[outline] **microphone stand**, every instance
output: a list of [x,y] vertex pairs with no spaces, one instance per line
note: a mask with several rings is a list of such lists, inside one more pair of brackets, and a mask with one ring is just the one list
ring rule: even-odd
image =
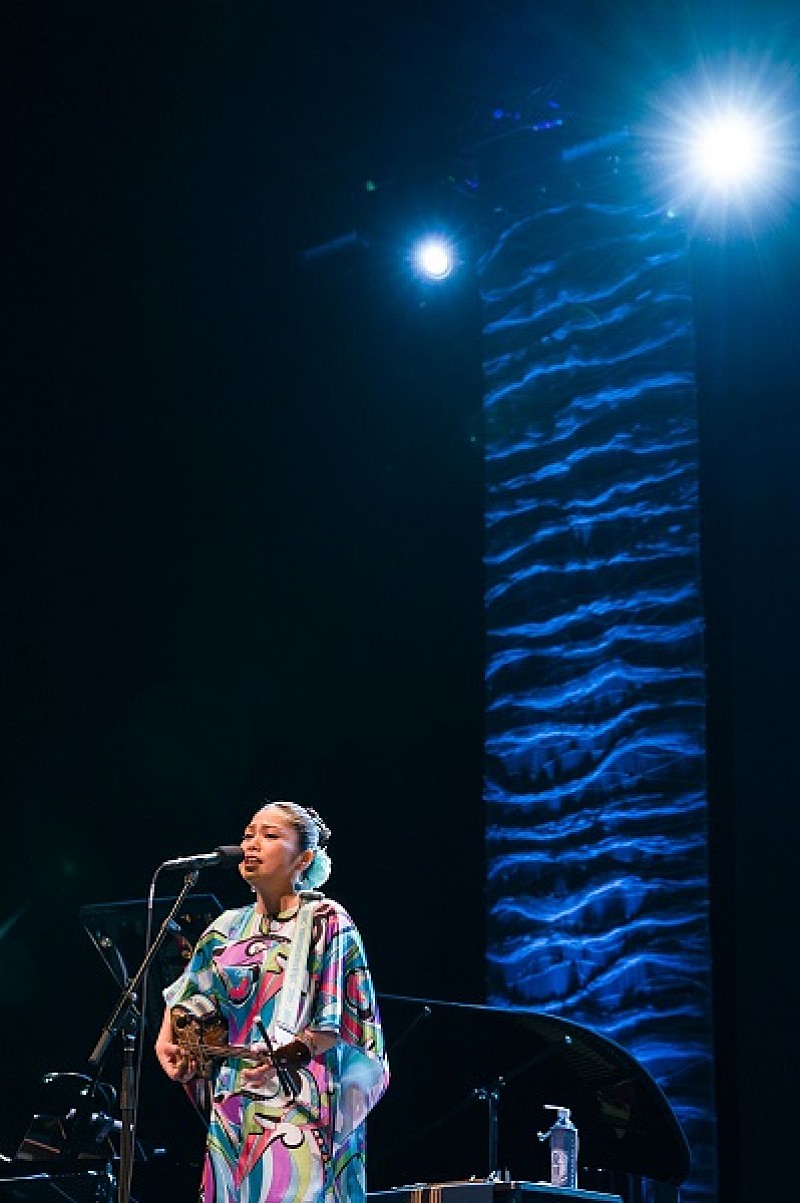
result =
[[137,992],[163,942],[187,894],[196,883],[199,875],[196,869],[186,875],[183,886],[150,946],[139,968],[120,996],[88,1060],[95,1076],[99,1075],[101,1064],[114,1037],[122,1031],[123,1039],[123,1063],[120,1087],[120,1111],[121,1125],[119,1145],[119,1172],[117,1198],[118,1203],[130,1203],[135,1144],[137,1108],[136,1073]]
[[500,1182],[504,1180],[503,1175],[498,1164],[498,1109],[501,1088],[506,1084],[504,1077],[498,1077],[492,1086],[474,1088],[473,1097],[488,1103],[488,1154],[489,1170],[486,1180],[490,1182]]

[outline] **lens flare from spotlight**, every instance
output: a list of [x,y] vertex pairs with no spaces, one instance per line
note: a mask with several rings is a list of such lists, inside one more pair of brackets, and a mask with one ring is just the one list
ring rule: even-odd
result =
[[651,101],[652,111],[642,128],[649,148],[648,167],[651,188],[664,208],[684,215],[692,227],[751,236],[757,229],[784,222],[794,202],[799,161],[793,131],[800,112],[795,74],[771,55],[748,63],[737,59],[701,60],[685,78],[674,78],[667,89]]
[[435,282],[442,281],[452,274],[455,266],[455,256],[452,247],[445,238],[431,236],[418,242],[412,251],[412,261],[414,269],[417,275],[425,279]]
[[767,134],[760,130],[755,120],[740,112],[732,111],[708,121],[701,126],[691,148],[693,166],[702,180],[721,191],[748,186],[761,177],[766,165]]

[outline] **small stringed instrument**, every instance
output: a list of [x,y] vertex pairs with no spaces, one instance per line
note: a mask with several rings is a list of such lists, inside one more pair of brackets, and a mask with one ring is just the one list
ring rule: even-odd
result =
[[172,1008],[172,1028],[173,1040],[196,1064],[196,1076],[208,1079],[213,1075],[215,1061],[237,1058],[258,1065],[272,1064],[271,1051],[254,1049],[249,1046],[228,1043],[227,1025],[213,1002],[204,995],[196,995]]

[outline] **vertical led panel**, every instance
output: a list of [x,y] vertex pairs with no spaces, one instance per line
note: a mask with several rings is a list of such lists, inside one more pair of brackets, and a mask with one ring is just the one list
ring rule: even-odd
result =
[[634,146],[620,154],[559,155],[507,183],[479,266],[483,306],[487,496],[487,701],[486,780],[489,916],[489,1002],[529,1006],[586,1024],[621,1043],[660,1084],[687,1133],[694,1165],[681,1199],[714,1198],[714,1113],[710,1003],[703,623],[699,554],[697,423],[691,300],[685,230],[643,198]]

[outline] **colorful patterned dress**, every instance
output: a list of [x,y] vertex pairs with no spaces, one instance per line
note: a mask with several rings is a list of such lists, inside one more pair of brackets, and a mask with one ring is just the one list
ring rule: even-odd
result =
[[[294,1101],[282,1092],[275,1073],[259,1089],[241,1081],[242,1061],[232,1060],[218,1064],[213,1078],[210,1123],[200,1199],[205,1203],[362,1203],[365,1197],[365,1116],[386,1089],[388,1073],[377,1006],[360,935],[346,911],[332,899],[314,902],[314,916],[298,1028],[338,1034],[337,1043],[299,1072],[301,1090]],[[173,1007],[200,993],[213,1000],[228,1024],[229,1044],[255,1044],[262,1038],[256,1021],[261,1020],[275,1046],[287,1038],[276,1030],[277,1011],[297,916],[293,911],[270,918],[257,912],[254,904],[224,913],[202,934],[184,974],[163,993],[168,1007]]]

